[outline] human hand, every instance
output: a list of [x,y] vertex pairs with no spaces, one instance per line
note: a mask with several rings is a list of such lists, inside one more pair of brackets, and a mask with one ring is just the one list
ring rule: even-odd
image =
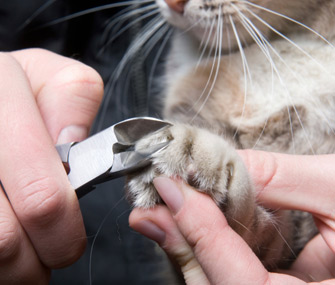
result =
[[321,156],[294,156],[252,151],[240,151],[255,186],[259,201],[266,206],[275,209],[281,208],[301,210],[311,212],[321,233],[309,242],[289,271],[278,273],[271,273],[266,270],[258,259],[241,237],[230,228],[222,213],[212,200],[208,196],[193,189],[181,181],[161,177],[154,181],[157,190],[167,206],[160,205],[151,210],[134,209],[130,217],[130,226],[141,233],[154,240],[180,265],[187,284],[302,284],[306,281],[324,281],[328,284],[335,284],[335,192],[333,188],[335,184],[335,178],[333,174],[335,155]]
[[0,53],[0,179],[6,192],[0,191],[0,284],[48,284],[50,268],[59,268],[73,263],[83,252],[86,242],[86,236],[76,194],[68,181],[66,173],[54,146],[55,144],[81,140],[86,137],[99,106],[103,92],[103,84],[99,75],[92,69],[74,60],[57,55],[41,49],[31,49],[8,53]]

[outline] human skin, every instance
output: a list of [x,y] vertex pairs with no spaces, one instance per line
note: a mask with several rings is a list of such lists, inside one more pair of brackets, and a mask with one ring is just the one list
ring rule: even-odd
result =
[[97,72],[81,63],[41,49],[30,49],[8,53],[0,53],[0,179],[5,190],[0,192],[0,284],[48,284],[50,269],[66,266],[78,259],[83,252],[86,244],[86,235],[76,195],[67,178],[66,173],[54,146],[55,144],[81,140],[86,137],[100,104],[103,92],[103,83]]
[[212,200],[206,195],[195,190],[180,180],[174,180],[164,177],[157,178],[154,182],[156,188],[166,205],[161,205],[149,210],[134,209],[130,216],[130,226],[136,230],[157,242],[180,266],[187,284],[303,284],[307,282],[316,281],[327,284],[335,284],[335,191],[333,185],[335,185],[334,168],[335,155],[315,156],[294,156],[254,151],[238,151],[245,163],[255,186],[259,202],[272,209],[294,209],[307,211],[313,214],[320,233],[307,245],[289,271],[273,273],[268,272],[240,236],[235,233],[229,226],[224,216]]

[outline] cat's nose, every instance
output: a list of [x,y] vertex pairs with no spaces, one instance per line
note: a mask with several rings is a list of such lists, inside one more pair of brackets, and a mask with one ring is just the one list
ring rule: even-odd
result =
[[189,1],[187,0],[165,0],[165,1],[170,8],[175,11],[179,13],[183,13],[185,4]]

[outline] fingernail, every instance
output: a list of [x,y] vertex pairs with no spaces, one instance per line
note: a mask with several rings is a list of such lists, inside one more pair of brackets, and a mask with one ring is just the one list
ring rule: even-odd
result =
[[62,130],[61,131],[58,137],[57,144],[61,144],[71,142],[84,140],[88,135],[88,129],[85,127],[83,126],[71,125],[66,127]]
[[184,198],[182,193],[177,184],[172,180],[168,178],[164,177],[159,177],[154,179],[153,183],[159,194],[169,208],[172,212],[174,214],[176,214],[181,208],[184,202]]
[[162,230],[157,226],[155,224],[148,220],[141,220],[143,221],[139,221],[134,228],[134,229],[150,239],[155,241],[160,245],[164,243],[166,236],[165,232]]

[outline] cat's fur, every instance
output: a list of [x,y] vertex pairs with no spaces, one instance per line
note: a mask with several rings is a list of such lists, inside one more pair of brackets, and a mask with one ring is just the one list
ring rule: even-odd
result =
[[[155,0],[165,19],[176,28],[166,66],[164,97],[164,118],[173,122],[173,127],[141,141],[138,147],[168,138],[172,141],[167,148],[154,156],[152,166],[129,180],[128,195],[135,206],[150,208],[161,201],[152,184],[153,178],[158,175],[179,176],[201,191],[209,194],[225,214],[230,224],[247,242],[268,268],[275,268],[292,259],[315,233],[315,227],[310,216],[300,212],[267,210],[258,205],[246,169],[234,148],[249,148],[296,154],[322,154],[335,152],[334,134],[335,124],[335,48],[310,30],[283,17],[249,4],[255,4],[284,15],[302,23],[332,41],[335,35],[335,1],[317,0],[188,0],[181,14],[170,9],[163,0]],[[254,27],[253,31],[260,39],[258,44],[244,27],[241,12]],[[257,17],[262,19],[289,39],[280,36]],[[200,42],[206,46],[206,55],[198,62],[202,50]],[[180,34],[180,28],[187,31]],[[236,40],[236,32],[240,40]],[[262,33],[263,39],[257,34]]]

